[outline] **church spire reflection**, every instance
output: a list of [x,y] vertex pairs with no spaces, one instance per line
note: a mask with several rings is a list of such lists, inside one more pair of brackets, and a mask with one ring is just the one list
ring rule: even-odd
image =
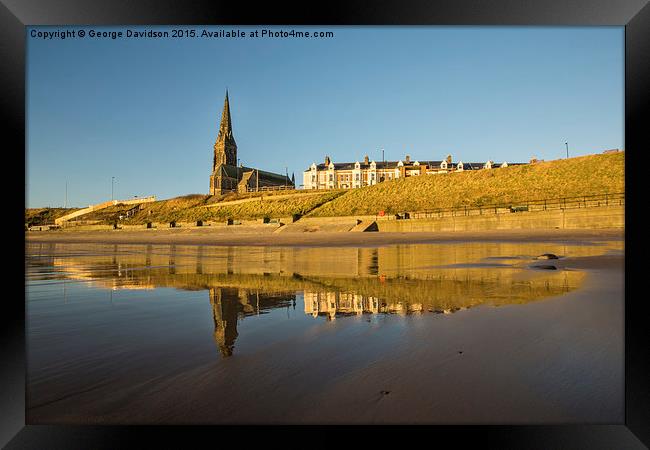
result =
[[223,357],[227,357],[232,355],[234,347],[234,343],[238,335],[237,329],[238,309],[238,301],[237,303],[238,294],[237,289],[223,288],[210,288],[209,294],[215,328],[214,331],[214,339]]
[[296,297],[294,293],[288,294],[268,294],[246,289],[221,287],[210,287],[209,296],[214,322],[214,340],[222,356],[227,357],[232,356],[238,334],[237,328],[239,320],[248,316],[257,315],[273,308],[286,307],[290,305],[295,305]]

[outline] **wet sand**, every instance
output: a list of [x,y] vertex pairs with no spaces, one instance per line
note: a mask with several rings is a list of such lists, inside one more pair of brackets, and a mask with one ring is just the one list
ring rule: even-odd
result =
[[[586,283],[574,292],[525,305],[481,306],[448,315],[384,316],[382,325],[363,316],[338,319],[314,333],[291,337],[250,354],[231,357],[226,364],[207,364],[181,371],[163,380],[152,377],[147,383],[108,390],[98,389],[28,411],[28,422],[125,424],[254,423],[395,423],[482,424],[623,423],[624,417],[624,290],[624,256],[608,253],[602,256],[543,261],[568,270],[586,270]],[[394,343],[371,339],[381,333],[394,333]],[[563,234],[561,238],[581,240],[580,236]],[[582,238],[595,239],[595,235],[582,234]],[[498,238],[515,238],[501,233]],[[539,236],[554,239],[558,235]],[[413,321],[406,327],[403,320]]]
[[574,230],[547,229],[533,230],[504,230],[477,232],[414,232],[404,233],[382,232],[330,232],[274,233],[272,228],[261,227],[245,229],[211,229],[207,228],[189,228],[141,230],[77,231],[35,231],[25,233],[26,238],[29,242],[92,243],[137,244],[224,245],[269,246],[378,246],[403,243],[461,242],[484,241],[501,241],[506,242],[541,241],[586,242],[604,240],[618,240],[624,238],[624,229]]

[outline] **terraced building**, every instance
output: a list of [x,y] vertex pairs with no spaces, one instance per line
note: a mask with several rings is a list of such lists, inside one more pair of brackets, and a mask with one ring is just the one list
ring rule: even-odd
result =
[[436,161],[420,160],[412,161],[409,155],[405,156],[404,160],[394,161],[370,161],[367,154],[363,161],[335,163],[326,155],[324,163],[319,164],[313,163],[308,169],[303,172],[303,183],[304,189],[347,189],[373,185],[383,181],[412,176],[442,174],[457,171],[469,170],[490,169],[494,167],[505,167],[510,164],[506,162],[497,165],[491,160],[484,163],[468,162],[453,162],[450,154],[444,160]]

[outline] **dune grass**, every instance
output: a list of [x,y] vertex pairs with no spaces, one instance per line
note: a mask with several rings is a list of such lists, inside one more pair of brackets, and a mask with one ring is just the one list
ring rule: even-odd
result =
[[261,201],[243,203],[232,205],[217,206],[200,210],[187,211],[187,214],[202,220],[223,220],[228,218],[239,219],[255,219],[267,217],[272,218],[289,217],[295,214],[303,215],[343,194],[343,191],[333,191],[331,192],[326,192],[316,195],[297,195],[289,198],[273,199],[273,197],[266,197]]
[[372,186],[352,190],[314,210],[309,216],[373,215],[382,210],[391,213],[463,206],[473,207],[529,200],[561,198],[596,194],[624,192],[624,152],[602,154],[486,170],[468,171],[438,175],[412,177],[388,181]]
[[[126,212],[137,207],[133,205],[116,205],[83,216],[78,219],[85,221],[95,221],[102,223],[143,224],[147,222],[155,222],[164,223],[174,221],[178,222],[213,221],[223,221],[227,219],[243,220],[260,219],[265,217],[272,218],[290,217],[295,214],[302,215],[342,194],[344,191],[327,191],[314,195],[301,195],[307,193],[299,191],[290,192],[282,191],[281,193],[236,194],[217,196],[194,194],[143,204],[131,217],[119,219],[120,215],[126,216]],[[219,202],[259,197],[263,196],[262,201],[256,201],[218,206]]]
[[[119,216],[134,208],[133,205],[117,205],[82,216],[79,220],[103,223],[143,224],[147,222],[185,222],[233,219],[240,220],[289,217],[293,215],[329,216],[373,215],[382,210],[388,213],[468,206],[473,207],[520,202],[528,200],[549,199],[624,192],[624,152],[595,155],[487,170],[467,171],[440,175],[420,176],[387,181],[374,186],[348,190],[321,191],[313,196],[299,190],[242,194],[233,193],[216,196],[193,194],[144,204],[132,217],[119,220]],[[53,223],[54,219],[75,210],[71,208],[38,208],[25,210],[26,223],[34,224]],[[218,206],[222,202],[261,196],[263,200]]]
[[53,224],[57,218],[78,210],[80,208],[25,208],[25,223],[29,226],[36,226],[49,224]]

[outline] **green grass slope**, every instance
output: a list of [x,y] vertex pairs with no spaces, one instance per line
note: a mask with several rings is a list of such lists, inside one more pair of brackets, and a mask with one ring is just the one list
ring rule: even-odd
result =
[[54,224],[56,219],[70,213],[78,210],[78,208],[25,208],[25,223],[29,226],[49,225]]
[[314,194],[303,191],[297,191],[289,192],[285,191],[280,193],[274,193],[263,195],[263,200],[219,206],[220,202],[259,197],[263,194],[243,195],[230,194],[226,196],[214,197],[207,195],[194,194],[145,204],[130,217],[119,220],[119,216],[136,207],[132,205],[116,205],[82,216],[78,220],[87,221],[97,221],[108,224],[116,222],[123,224],[143,224],[147,222],[155,222],[164,223],[174,221],[180,222],[211,221],[224,221],[229,218],[238,220],[257,219],[267,217],[272,218],[289,217],[296,213],[302,215],[342,194],[344,191],[327,191]]
[[509,167],[435,175],[412,177],[388,181],[373,186],[350,190],[313,211],[310,216],[372,215],[382,210],[391,213],[463,206],[472,207],[528,200],[547,199],[607,193],[624,193],[624,152],[617,153],[601,154]]
[[[118,220],[119,216],[133,209],[134,205],[117,205],[82,216],[78,220],[104,223],[141,224],[148,222],[184,222],[234,219],[238,220],[288,217],[295,214],[317,216],[373,215],[382,210],[392,213],[464,206],[472,207],[521,202],[528,200],[549,199],[599,194],[624,192],[624,152],[592,155],[520,166],[406,178],[383,182],[378,185],[351,190],[274,192],[251,194],[231,194],[216,196],[194,194],[145,204],[131,217]],[[30,224],[54,223],[54,219],[74,210],[58,208],[25,209],[25,221]],[[224,202],[262,196],[262,201],[219,205]]]

